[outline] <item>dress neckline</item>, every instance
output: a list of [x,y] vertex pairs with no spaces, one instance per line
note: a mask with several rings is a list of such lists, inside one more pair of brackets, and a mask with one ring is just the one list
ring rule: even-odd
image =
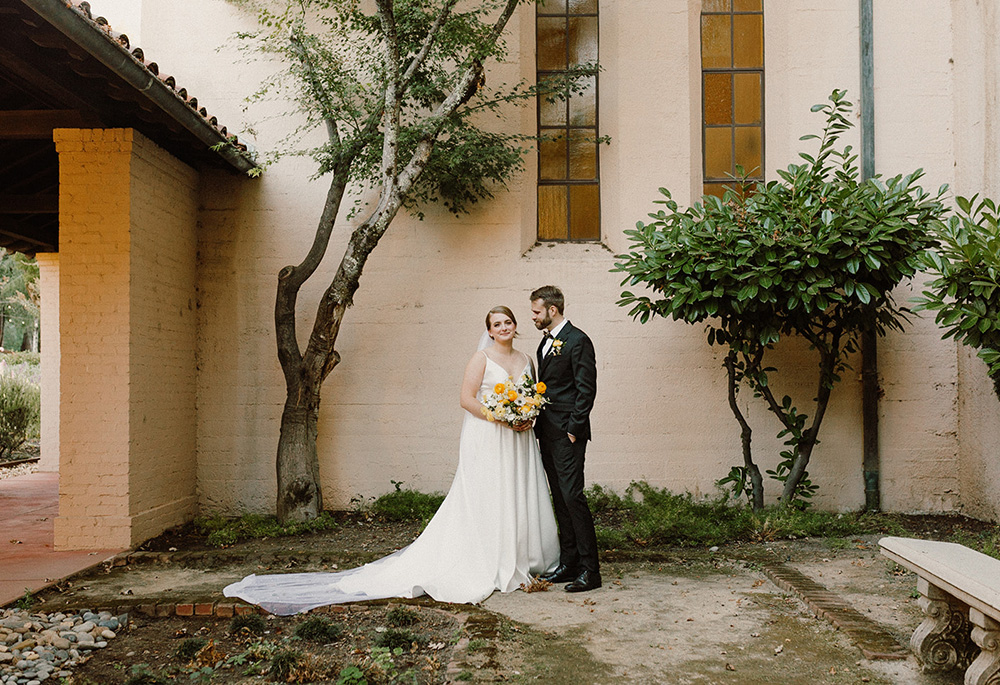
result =
[[[512,379],[514,374],[510,374],[506,368],[497,361],[492,359],[483,349],[483,353],[488,362],[491,362],[498,367]],[[526,369],[530,368],[530,357],[526,354],[519,351],[519,354],[525,357],[525,363],[521,370],[522,375],[524,374]]]

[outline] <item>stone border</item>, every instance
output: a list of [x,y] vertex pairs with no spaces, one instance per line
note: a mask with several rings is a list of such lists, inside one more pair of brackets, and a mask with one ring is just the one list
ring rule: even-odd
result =
[[777,586],[798,595],[813,612],[816,617],[824,619],[838,629],[843,631],[861,651],[865,658],[872,660],[902,660],[908,658],[909,652],[907,648],[899,644],[898,640],[881,625],[858,612],[855,608],[825,587],[798,571],[783,564],[776,563],[763,565],[762,570]]

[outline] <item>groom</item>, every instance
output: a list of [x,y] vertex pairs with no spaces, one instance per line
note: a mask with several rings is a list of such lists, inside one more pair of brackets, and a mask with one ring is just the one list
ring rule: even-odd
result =
[[584,466],[586,445],[591,436],[589,415],[595,401],[597,373],[594,346],[587,335],[563,317],[564,297],[558,287],[548,285],[537,289],[531,295],[532,318],[537,328],[545,332],[537,353],[539,380],[546,385],[545,395],[549,401],[542,409],[534,428],[548,480],[559,530],[560,562],[556,569],[540,578],[553,583],[567,582],[566,592],[584,592],[601,587],[594,522],[584,494]]

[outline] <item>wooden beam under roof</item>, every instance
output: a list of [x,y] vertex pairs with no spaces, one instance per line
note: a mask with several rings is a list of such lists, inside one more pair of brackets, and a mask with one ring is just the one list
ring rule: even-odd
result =
[[54,128],[88,128],[84,116],[77,110],[14,110],[12,111],[0,111],[0,140],[52,140],[52,132]]
[[56,228],[35,228],[10,218],[0,216],[0,245],[11,247],[23,245],[27,247],[13,250],[30,253],[43,252],[55,252],[58,248],[58,233]]
[[0,214],[58,214],[58,195],[52,194],[20,195],[0,194]]

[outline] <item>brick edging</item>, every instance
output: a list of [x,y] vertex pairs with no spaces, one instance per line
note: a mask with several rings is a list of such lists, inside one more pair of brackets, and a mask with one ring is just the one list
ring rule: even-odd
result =
[[868,660],[900,660],[908,658],[908,649],[900,644],[897,639],[879,624],[860,613],[854,607],[824,586],[798,571],[783,564],[775,563],[763,565],[762,571],[779,587],[795,594],[813,611],[814,615],[825,620],[849,636]]

